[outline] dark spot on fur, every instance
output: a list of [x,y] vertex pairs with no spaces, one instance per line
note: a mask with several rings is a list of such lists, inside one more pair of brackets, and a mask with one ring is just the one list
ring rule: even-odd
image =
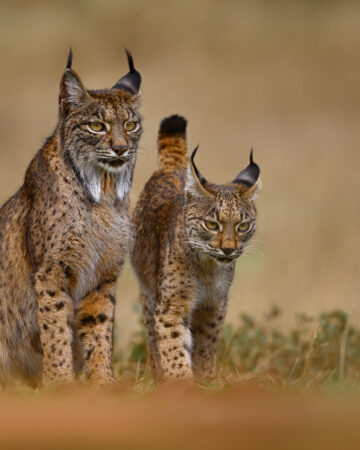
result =
[[89,360],[94,350],[94,348],[92,348],[88,350],[86,354],[86,360]]
[[58,302],[55,304],[55,306],[58,311],[61,310],[64,306],[64,302],[62,301]]
[[105,314],[101,313],[97,316],[98,318],[98,320],[102,323],[106,321],[107,317]]
[[95,325],[96,323],[96,319],[92,316],[88,315],[90,316],[86,316],[81,319],[81,324],[84,325]]

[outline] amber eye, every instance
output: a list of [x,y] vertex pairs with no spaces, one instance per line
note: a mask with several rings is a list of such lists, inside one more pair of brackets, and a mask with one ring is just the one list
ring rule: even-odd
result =
[[126,131],[134,131],[137,125],[137,122],[131,121],[127,121],[129,122],[126,122],[124,126]]
[[105,131],[106,129],[105,125],[101,122],[90,122],[88,125],[91,130],[98,133],[101,132]]
[[209,220],[205,220],[204,223],[207,229],[211,231],[217,231],[219,228],[219,224],[217,222]]
[[244,222],[239,224],[238,224],[237,228],[238,232],[244,232],[248,231],[250,227],[250,223],[248,222]]

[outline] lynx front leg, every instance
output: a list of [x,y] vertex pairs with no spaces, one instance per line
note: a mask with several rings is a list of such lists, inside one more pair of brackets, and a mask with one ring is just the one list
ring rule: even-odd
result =
[[213,378],[216,374],[216,349],[219,335],[223,325],[226,310],[225,308],[217,309],[204,308],[193,311],[192,316],[193,348],[192,357],[194,373],[196,377],[203,378]]
[[188,318],[191,302],[189,294],[184,290],[179,290],[162,296],[161,303],[155,307],[155,327],[159,359],[159,364],[162,378],[171,380],[178,379],[188,379],[193,377],[191,365],[191,350],[192,344]]
[[40,336],[43,352],[43,357],[42,380],[45,386],[62,382],[70,382],[74,380],[72,346],[71,348],[72,335],[70,324],[73,318],[72,302],[67,293],[65,277],[61,268],[57,268],[49,264],[47,268],[38,272],[35,277],[35,288],[38,298],[38,320],[40,331]]
[[77,331],[81,344],[83,350],[86,372],[90,381],[97,384],[109,384],[116,381],[113,377],[112,364],[113,328],[115,301],[115,280],[111,280],[103,283],[95,290],[82,299],[77,308],[76,317],[76,323]]

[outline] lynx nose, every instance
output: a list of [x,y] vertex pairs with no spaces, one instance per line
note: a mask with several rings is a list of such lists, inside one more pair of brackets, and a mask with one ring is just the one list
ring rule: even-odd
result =
[[117,146],[113,146],[113,150],[115,151],[118,156],[122,156],[128,149],[128,146],[126,145],[119,145]]
[[223,253],[227,256],[231,255],[233,253],[234,249],[235,248],[228,248],[226,247],[221,249]]

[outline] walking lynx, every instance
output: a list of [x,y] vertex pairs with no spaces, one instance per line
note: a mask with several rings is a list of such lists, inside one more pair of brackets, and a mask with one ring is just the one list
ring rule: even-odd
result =
[[83,364],[90,380],[101,384],[113,381],[111,354],[112,350],[112,334],[115,300],[115,283],[128,250],[129,236],[129,194],[141,130],[141,120],[138,110],[140,75],[135,69],[131,55],[127,53],[130,71],[109,90],[87,90],[76,72],[71,68],[72,52],[60,84],[58,124],[54,132],[34,158],[26,172],[24,183],[17,193],[7,201],[0,211],[0,380],[3,385],[17,377],[36,382],[41,372],[44,385],[73,380],[76,373]]
[[256,227],[256,212],[254,201],[260,182],[260,171],[250,155],[250,164],[230,183],[221,186],[208,182],[200,173],[194,162],[195,150],[187,162],[185,136],[186,120],[179,116],[171,116],[161,123],[159,134],[159,168],[146,184],[137,204],[133,217],[135,239],[132,251],[132,262],[139,280],[148,339],[151,366],[155,379],[181,379],[194,377],[207,378],[215,375],[217,341],[225,317],[229,290],[232,282],[236,260],[243,252]]

